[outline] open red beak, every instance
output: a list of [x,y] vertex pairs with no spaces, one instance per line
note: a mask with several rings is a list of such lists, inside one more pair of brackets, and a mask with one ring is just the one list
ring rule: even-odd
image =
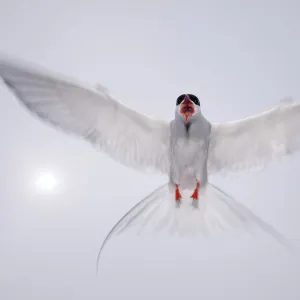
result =
[[190,116],[194,114],[195,113],[195,109],[194,104],[188,97],[186,94],[185,98],[181,104],[180,108],[180,112],[185,118],[185,122],[187,123]]

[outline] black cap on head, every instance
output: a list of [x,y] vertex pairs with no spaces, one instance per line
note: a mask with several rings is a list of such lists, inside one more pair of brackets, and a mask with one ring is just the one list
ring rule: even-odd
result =
[[196,105],[200,106],[200,102],[197,96],[196,96],[192,94],[183,94],[179,96],[176,101],[176,105],[180,105],[182,103],[186,96]]

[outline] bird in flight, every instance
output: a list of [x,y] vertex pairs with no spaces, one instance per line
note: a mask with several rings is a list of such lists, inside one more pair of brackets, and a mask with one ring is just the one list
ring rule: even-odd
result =
[[174,118],[169,121],[155,119],[126,106],[116,99],[103,87],[89,87],[78,82],[24,62],[2,58],[0,62],[0,77],[8,88],[27,109],[44,121],[68,133],[73,134],[85,140],[120,163],[140,171],[151,170],[159,172],[168,176],[168,182],[142,200],[121,218],[108,234],[101,248],[99,256],[109,238],[132,227],[138,228],[139,232],[151,227],[156,229],[167,228],[171,232],[189,232],[192,228],[207,234],[230,227],[246,226],[252,224],[284,242],[283,236],[240,203],[215,186],[208,182],[208,176],[223,172],[234,172],[248,169],[254,166],[265,166],[272,161],[300,150],[300,104],[292,102],[283,102],[267,111],[242,119],[226,123],[212,123],[203,115],[199,98],[191,93],[184,93],[174,100]]

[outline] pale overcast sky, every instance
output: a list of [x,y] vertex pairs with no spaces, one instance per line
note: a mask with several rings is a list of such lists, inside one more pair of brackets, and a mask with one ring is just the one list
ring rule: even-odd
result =
[[[166,177],[156,175],[148,176],[120,165],[82,141],[55,130],[29,114],[1,83],[0,88],[0,135],[2,139],[0,150],[0,300],[91,300],[95,299],[116,300],[122,299],[139,300],[193,299],[214,300],[296,300],[300,299],[300,261],[283,253],[280,249],[246,239],[236,240],[225,237],[218,241],[178,239],[120,237],[111,241],[103,255],[100,276],[95,277],[95,261],[99,247],[109,229],[128,209],[158,186],[167,181]],[[114,0],[50,0],[0,0],[0,53],[37,63],[49,69],[91,84],[102,83],[122,102],[157,118],[169,119],[173,118],[176,96],[189,91],[199,96],[204,115],[214,122],[225,121],[243,117],[269,108],[288,95],[300,101],[300,2],[285,0],[220,1]],[[210,179],[290,238],[300,238],[299,203],[299,182],[300,156],[294,156],[269,167],[260,173],[250,173],[236,179],[216,177]],[[59,185],[51,192],[38,190],[34,183],[40,171],[54,173]]]

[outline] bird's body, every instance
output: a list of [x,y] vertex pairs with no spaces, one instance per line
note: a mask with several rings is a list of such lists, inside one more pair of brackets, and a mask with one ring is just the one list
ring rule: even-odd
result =
[[193,230],[207,235],[229,228],[243,228],[256,227],[285,243],[284,237],[241,204],[207,181],[209,176],[221,172],[232,172],[244,170],[257,165],[266,166],[269,162],[300,150],[300,103],[283,103],[265,112],[244,119],[222,124],[211,123],[202,115],[199,98],[191,94],[183,94],[177,98],[174,119],[170,121],[156,120],[138,112],[126,106],[112,97],[105,88],[100,86],[96,88],[90,87],[37,68],[9,59],[0,59],[0,76],[5,84],[28,110],[46,122],[68,133],[79,136],[124,165],[140,170],[152,169],[169,176],[169,181],[141,201],[122,217],[108,234],[100,251],[111,236],[135,227],[140,233],[148,228],[157,230],[166,229],[170,232],[189,233]]
[[170,182],[174,187],[176,183],[183,189],[195,189],[197,180],[200,184],[200,188],[204,187],[207,182],[208,177],[207,174],[207,160],[208,154],[210,129],[211,125],[202,115],[198,117],[186,124],[183,121],[180,116],[178,116],[176,111],[174,120],[171,121],[170,126],[171,133],[170,144],[170,171],[169,178]]

